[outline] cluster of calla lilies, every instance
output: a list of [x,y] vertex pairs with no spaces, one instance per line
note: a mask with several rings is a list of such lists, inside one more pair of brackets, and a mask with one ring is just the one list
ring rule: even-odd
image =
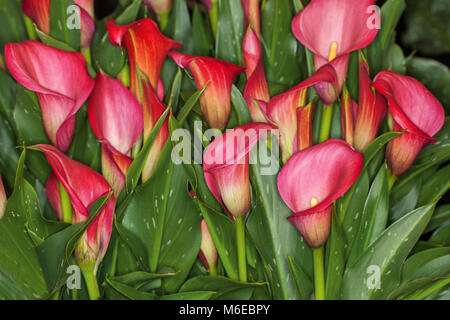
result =
[[[106,22],[110,42],[126,50],[130,67],[129,86],[100,70],[95,79],[89,74],[87,66],[91,61],[84,49],[88,48],[94,32],[93,1],[74,0],[81,9],[81,54],[58,49],[34,40],[5,44],[5,65],[16,81],[37,95],[42,113],[43,125],[51,145],[36,145],[31,147],[43,152],[53,170],[46,183],[46,194],[59,219],[70,224],[88,220],[90,206],[101,197],[113,194],[90,225],[76,247],[75,256],[86,277],[94,277],[107,249],[110,238],[116,199],[125,185],[127,172],[133,160],[132,149],[145,143],[167,106],[163,103],[164,89],[160,76],[163,63],[168,56],[179,66],[190,71],[198,90],[204,89],[199,101],[204,120],[209,127],[224,131],[230,119],[232,82],[240,73],[245,72],[247,80],[243,94],[253,122],[227,131],[210,143],[205,152],[204,177],[211,192],[240,229],[237,234],[244,237],[246,216],[251,206],[251,188],[249,178],[249,153],[266,132],[277,132],[283,166],[277,177],[278,193],[293,213],[287,219],[297,228],[320,262],[321,251],[329,235],[333,203],[351,187],[360,175],[364,161],[362,153],[377,136],[380,123],[388,116],[392,131],[404,132],[388,143],[386,157],[391,176],[398,177],[408,170],[423,147],[436,141],[432,138],[443,125],[445,116],[442,105],[418,80],[390,71],[381,71],[371,80],[368,64],[363,55],[359,55],[359,105],[352,100],[345,83],[350,53],[368,46],[376,36],[379,29],[367,27],[370,16],[367,9],[375,0],[312,0],[292,20],[292,31],[298,41],[314,53],[315,74],[285,92],[271,98],[265,76],[260,35],[260,9],[258,0],[242,0],[246,29],[242,45],[244,68],[215,58],[188,55],[177,52],[183,45],[164,36],[152,19],[143,19],[128,25],[118,25],[113,19]],[[102,175],[85,165],[71,159],[65,153],[71,144],[75,131],[76,113],[87,100],[89,122],[96,137],[101,143]],[[24,12],[42,32],[49,33],[50,1],[24,0],[22,4]],[[167,118],[153,143],[142,172],[142,182],[151,179],[164,145],[170,139]],[[217,253],[205,222],[203,220],[200,258],[212,273],[216,269]],[[313,145],[312,122],[315,106],[307,93],[312,86],[325,105],[319,144]],[[342,108],[342,139],[329,139],[333,105],[340,97]],[[163,23],[169,1],[148,1]],[[244,250],[238,250],[241,281],[246,281],[244,241]],[[230,140],[235,142],[233,152],[223,152]],[[5,193],[0,191],[0,210],[6,201]],[[215,1],[205,1],[212,15]],[[216,154],[228,156],[217,160]],[[320,290],[316,289],[316,297],[320,298]]]

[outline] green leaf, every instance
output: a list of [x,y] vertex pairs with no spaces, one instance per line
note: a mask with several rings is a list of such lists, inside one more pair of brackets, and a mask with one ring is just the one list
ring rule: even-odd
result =
[[405,74],[406,72],[406,60],[402,49],[399,45],[395,44],[393,44],[387,53],[387,57],[386,57],[384,65],[384,69],[391,70],[401,74]]
[[219,276],[199,276],[190,279],[185,282],[180,289],[180,293],[200,291],[208,291],[216,294],[211,297],[213,300],[218,299],[223,299],[225,293],[234,292],[239,289],[250,288],[254,289],[255,287],[265,285],[264,283],[258,283],[242,282],[234,280],[229,279],[225,277]]
[[11,127],[15,128],[15,122],[13,118],[13,110],[15,99],[16,83],[13,78],[9,76],[6,72],[0,72],[0,112]]
[[211,39],[208,35],[204,23],[204,19],[201,12],[197,6],[195,6],[192,16],[192,23],[191,34],[193,47],[192,52],[193,55],[204,56],[209,56],[210,49],[213,45]]
[[206,89],[208,84],[206,84],[202,89],[196,92],[187,100],[185,104],[181,109],[178,115],[178,118],[180,126],[182,126],[187,117],[193,108],[197,103],[200,97]]
[[206,291],[196,291],[192,292],[182,292],[169,295],[167,295],[160,297],[160,300],[209,300],[215,293],[216,292]]
[[174,113],[178,115],[179,102],[181,87],[182,82],[183,78],[183,74],[181,68],[178,68],[178,70],[173,80],[169,96],[167,97],[166,97],[168,108],[172,109]]
[[79,27],[81,27],[81,17],[77,15],[75,10],[71,11],[70,12],[69,7],[76,8],[73,0],[62,0],[60,1],[52,1],[50,5],[50,36],[55,39],[65,43],[71,47],[78,51],[80,44],[80,29],[76,25],[77,19],[79,23]]
[[35,30],[40,39],[44,44],[63,50],[72,52],[76,51],[76,50],[66,43],[56,39],[45,33],[39,30],[35,24]]
[[244,18],[242,6],[240,0],[231,0],[227,1],[218,1],[219,9],[219,16],[215,50],[216,58],[224,60],[237,65],[242,65],[242,42],[244,33],[243,26]]
[[252,122],[251,116],[249,110],[245,101],[241,93],[238,88],[234,85],[232,85],[231,94],[231,98],[232,106],[233,106],[236,113],[237,118],[239,126],[242,125]]
[[387,166],[385,163],[379,171],[372,184],[365,202],[358,233],[357,234],[354,244],[351,249],[351,253],[347,262],[347,266],[352,266],[369,245],[384,231],[388,220],[389,206],[389,196],[388,183]]
[[301,81],[301,67],[297,58],[297,54],[298,42],[293,35],[291,29],[291,22],[293,17],[291,1],[266,0],[263,5],[261,14],[261,18],[264,22],[261,27],[263,50],[264,65],[268,82],[285,86],[283,91]]
[[326,288],[325,295],[327,299],[338,299],[343,276],[345,268],[345,258],[346,240],[341,227],[335,214],[333,214],[332,217],[331,231],[330,236],[327,242],[326,278]]
[[415,78],[425,85],[431,92],[443,105],[447,111],[450,111],[450,72],[447,66],[435,60],[425,58],[413,57],[409,63],[407,69],[408,75],[409,75]]
[[12,42],[19,42],[24,41],[28,38],[26,29],[22,15],[23,15],[20,3],[17,1],[4,1],[0,7],[0,52],[2,57],[4,57],[4,47],[5,43]]
[[29,235],[26,228],[30,214],[29,210],[39,210],[39,205],[31,186],[23,179],[23,166],[25,159],[25,152],[23,152],[18,166],[16,178],[16,183],[13,195],[8,200],[4,216],[0,221],[0,275],[2,279],[0,282],[0,299],[41,299],[48,296],[48,289],[38,257],[34,248],[34,244]]
[[422,53],[432,55],[437,55],[450,52],[450,9],[446,0],[431,0],[427,1],[413,0],[409,0],[405,16],[406,30],[402,37],[404,43],[409,47],[416,48]]
[[[450,255],[450,248],[437,248],[425,250],[415,254],[408,259],[405,263],[402,272],[402,280],[410,280],[415,278],[426,272],[423,272],[424,267],[428,263],[433,260],[441,257]],[[448,271],[450,271],[450,264],[447,264]],[[429,273],[428,276],[432,276]]]
[[307,275],[297,263],[288,255],[289,266],[297,288],[298,294],[301,299],[306,300],[310,299],[314,290],[313,291],[313,286],[311,278]]
[[[252,207],[247,219],[247,226],[248,232],[261,256],[264,262],[267,274],[270,281],[273,299],[294,299],[298,297],[297,290],[289,272],[288,253],[310,277],[312,269],[312,258],[310,249],[294,226],[285,219],[292,213],[282,200],[278,192],[275,169],[278,171],[279,160],[277,155],[272,154],[268,155],[270,160],[267,168],[267,163],[262,164],[261,159],[256,159],[257,152],[250,152],[250,176],[255,196]],[[259,148],[266,148],[263,143],[259,143]],[[276,146],[272,145],[272,150],[277,150]],[[264,153],[269,154],[267,148]],[[272,139],[272,144],[277,140]]]
[[444,205],[436,208],[436,209],[429,223],[425,232],[426,233],[435,229],[445,224],[447,224],[450,220],[450,204],[448,205]]
[[449,190],[450,186],[450,165],[447,165],[438,171],[429,178],[427,179],[422,188],[418,201],[418,207],[426,204],[432,203],[438,200]]
[[162,278],[174,276],[178,273],[150,273],[142,271],[137,271],[129,273],[109,279],[138,289],[150,282],[156,280],[160,280]]
[[14,173],[18,163],[19,157],[15,142],[16,138],[13,130],[4,116],[0,112],[0,142],[0,170],[5,188],[12,187],[14,184]]
[[389,132],[383,134],[378,137],[373,141],[371,143],[366,149],[363,153],[364,157],[364,167],[362,168],[367,168],[371,161],[376,155],[379,151],[381,151],[386,144],[393,139],[398,136],[402,134],[402,132]]
[[158,298],[156,294],[147,292],[141,291],[132,287],[132,286],[127,285],[115,280],[111,279],[107,277],[106,279],[106,283],[116,291],[128,299],[133,300],[157,300]]
[[387,229],[367,248],[363,254],[354,265],[346,269],[344,276],[342,289],[341,298],[346,299],[384,299],[400,282],[400,274],[402,265],[409,252],[417,241],[425,228],[433,212],[435,204],[416,209],[393,224]]
[[153,175],[147,182],[136,189],[121,221],[122,226],[141,241],[145,245],[148,255],[150,270],[153,274],[163,267],[167,267],[180,272],[177,276],[165,279],[162,284],[166,292],[175,292],[187,276],[198,254],[201,239],[200,224],[200,214],[188,192],[188,184],[186,175],[182,165],[175,165],[171,159],[172,145],[167,143],[160,157],[160,164]]
[[445,225],[435,231],[431,237],[428,241],[428,243],[435,245],[444,246],[449,246],[450,244],[450,225]]

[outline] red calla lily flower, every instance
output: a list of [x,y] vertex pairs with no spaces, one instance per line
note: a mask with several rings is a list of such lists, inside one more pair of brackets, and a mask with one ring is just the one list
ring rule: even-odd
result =
[[[337,76],[334,68],[330,65],[325,65],[319,69],[316,73],[309,78],[295,86],[295,87],[286,92],[276,96],[271,99],[267,107],[267,114],[270,121],[280,129],[280,142],[282,150],[282,156],[283,162],[287,161],[297,149],[298,143],[296,139],[298,135],[298,127],[299,121],[297,118],[297,109],[306,106],[306,101],[307,89],[311,86],[323,82],[328,82],[337,85]],[[308,126],[309,128],[309,124],[305,123]]]
[[262,57],[262,50],[260,41],[254,30],[250,27],[248,29],[243,41],[243,52],[244,62],[246,69],[246,73],[248,81],[245,87],[243,96],[246,102],[252,118],[253,122],[269,122],[266,118],[265,111],[261,109],[261,105],[258,101],[262,101],[268,103],[270,99],[269,91],[265,75]]
[[380,15],[376,12],[374,13],[367,9],[374,5],[375,0],[312,0],[305,8],[296,15],[292,22],[292,30],[295,36],[300,42],[314,53],[315,68],[317,70],[326,63],[330,62],[336,70],[338,77],[337,93],[332,86],[322,83],[315,86],[318,93],[326,105],[333,103],[342,89],[347,72],[349,56],[351,52],[364,48],[370,44],[375,38],[378,31],[377,26],[372,26],[369,22],[374,20],[372,15]]
[[[22,7],[23,12],[35,23],[39,29],[46,34],[50,34],[50,16],[51,0],[23,0]],[[95,31],[94,14],[94,4],[93,0],[74,0],[74,2],[79,8],[81,26],[80,43],[81,48],[85,49],[89,48]]]
[[358,113],[355,126],[354,147],[359,151],[364,151],[367,147],[375,138],[378,132],[379,126],[386,115],[387,111],[387,105],[383,96],[373,91],[371,84],[372,82],[369,73],[369,68],[367,62],[360,58],[359,67],[359,104]]
[[251,195],[250,194],[249,169],[249,154],[251,150],[262,136],[269,130],[273,130],[275,128],[269,124],[259,123],[251,123],[231,129],[216,139],[206,148],[205,153],[203,167],[205,179],[210,190],[218,201],[231,216],[244,216],[250,208]]
[[392,71],[381,71],[375,78],[373,84],[376,90],[382,94],[388,101],[390,112],[394,120],[393,131],[400,131],[407,130],[402,135],[390,141],[386,151],[386,157],[389,167],[396,176],[400,176],[408,170],[414,161],[420,151],[426,144],[434,143],[437,141],[432,138],[443,126],[445,119],[445,113],[443,108],[439,101],[429,92],[423,84],[413,78],[396,73]]
[[202,220],[201,225],[202,238],[200,247],[199,256],[201,260],[205,267],[209,270],[211,266],[216,266],[218,258],[217,251],[210,233],[205,220]]
[[37,41],[31,40],[19,43],[6,43],[5,48],[5,56],[6,64],[13,77],[23,86],[28,89],[36,92],[41,108],[44,126],[47,135],[52,144],[56,146],[63,152],[67,151],[73,139],[75,127],[75,115],[86,100],[93,89],[94,81],[87,71],[85,59],[79,53],[65,51],[48,46]]
[[102,171],[103,175],[113,188],[115,194],[118,195],[122,189],[125,183],[125,178],[132,160],[130,156],[131,149],[140,138],[143,128],[143,110],[136,97],[119,81],[108,76],[104,72],[100,71],[96,79],[96,84],[89,100],[88,109],[89,120],[94,133],[98,139],[102,142]]
[[246,30],[250,24],[252,26],[251,27],[256,33],[259,39],[261,33],[260,28],[261,30],[260,21],[260,11],[259,0],[241,0],[241,2],[244,12],[244,27]]
[[[89,209],[94,202],[100,198],[106,196],[111,192],[111,188],[105,179],[98,173],[85,165],[71,159],[52,146],[48,145],[37,145],[32,147],[43,151],[53,170],[54,174],[49,177],[46,188],[48,198],[50,203],[56,211],[59,218],[62,216],[61,211],[59,187],[56,186],[61,183],[69,195],[73,210],[73,223],[78,223],[86,221],[89,216]],[[95,262],[94,275],[99,264],[105,255],[110,238],[114,211],[115,201],[114,196],[111,197],[88,227],[85,233],[80,240],[75,253],[78,263]]]
[[115,24],[114,20],[110,19],[106,23],[111,43],[123,47],[127,49],[128,56],[130,63],[130,89],[138,98],[139,90],[138,73],[137,68],[147,76],[153,89],[157,92],[159,75],[164,61],[170,51],[181,48],[182,44],[166,37],[160,32],[156,23],[150,19],[143,19],[128,25],[119,26]]
[[330,221],[332,204],[348,190],[357,179],[362,169],[363,161],[363,156],[344,141],[337,139],[330,139],[324,142],[294,154],[280,171],[277,181],[278,189],[282,199],[294,213],[287,218],[296,227],[310,247],[319,249],[326,241],[330,231]]
[[6,194],[2,180],[1,174],[0,176],[0,218],[1,220],[5,212],[7,199]]
[[243,68],[221,60],[209,57],[204,57],[187,55],[176,52],[168,53],[178,65],[184,68],[188,67],[192,73],[196,83],[197,89],[200,90],[207,85],[207,87],[200,98],[200,103],[203,114],[207,123],[211,128],[224,129],[229,121],[231,110],[231,90],[233,79],[245,69]]

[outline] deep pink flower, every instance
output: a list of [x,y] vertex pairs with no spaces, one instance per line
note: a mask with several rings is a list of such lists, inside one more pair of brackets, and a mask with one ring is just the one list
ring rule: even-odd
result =
[[200,98],[200,103],[203,114],[207,123],[211,128],[224,129],[229,121],[231,110],[231,90],[233,79],[245,69],[243,68],[221,60],[209,57],[204,57],[187,55],[176,52],[168,53],[178,65],[184,68],[188,67],[192,73],[196,83],[198,90],[202,89],[207,83],[208,85]]
[[273,129],[273,126],[262,123],[250,123],[230,130],[214,140],[206,149],[204,159],[203,168],[206,182],[213,195],[229,214],[233,216],[242,216],[246,214],[250,208],[251,195],[250,194],[249,169],[249,153],[261,137],[269,131]]
[[209,270],[210,266],[217,264],[218,256],[217,251],[210,233],[205,220],[202,220],[201,225],[202,238],[199,256],[205,267]]
[[103,175],[113,188],[115,194],[118,195],[122,189],[125,183],[125,178],[132,160],[130,156],[131,149],[140,138],[143,128],[143,110],[136,97],[119,81],[108,76],[104,72],[100,71],[97,77],[95,86],[89,100],[88,111],[89,120],[94,133],[98,139],[102,142],[102,169]]
[[363,161],[363,156],[342,140],[336,139],[330,139],[324,142],[294,154],[280,171],[277,182],[278,187],[281,197],[287,205],[294,213],[287,218],[296,227],[310,247],[315,248],[321,247],[327,240],[330,230],[330,221],[332,204],[348,190],[357,179],[362,169]]
[[377,34],[379,26],[373,25],[373,21],[379,21],[379,14],[368,9],[375,4],[375,0],[312,0],[303,10],[299,12],[292,22],[292,30],[295,36],[300,42],[314,53],[314,58],[316,70],[325,64],[330,62],[336,70],[338,77],[338,84],[337,91],[330,85],[323,83],[315,86],[324,103],[328,105],[334,102],[342,89],[347,72],[349,56],[352,51],[364,48],[370,44],[375,38]]
[[439,101],[418,81],[410,77],[398,74],[392,71],[381,71],[375,78],[373,84],[376,90],[382,94],[388,101],[390,112],[394,120],[393,131],[400,131],[406,130],[405,133],[389,142],[386,152],[386,157],[389,167],[395,175],[400,176],[408,170],[424,145],[437,142],[432,138],[442,127],[445,120],[445,113],[443,108]]
[[280,129],[280,142],[282,150],[283,163],[287,161],[297,149],[298,144],[296,139],[298,135],[298,129],[297,109],[305,106],[306,104],[307,91],[309,87],[322,82],[328,82],[337,85],[337,77],[334,68],[330,65],[325,65],[318,70],[314,75],[299,84],[290,90],[274,97],[270,101],[267,107],[267,115],[271,123],[275,124]]
[[341,105],[341,121],[342,137],[345,141],[351,145],[353,145],[354,137],[354,127],[358,112],[358,106],[356,102],[352,99],[348,90],[344,87],[342,94]]
[[376,137],[379,126],[386,115],[387,109],[387,105],[385,99],[379,93],[375,93],[371,85],[372,82],[369,73],[369,68],[367,62],[360,58],[359,67],[359,104],[355,127],[354,143],[353,144],[357,151],[364,151],[367,147]]
[[245,87],[243,95],[249,109],[253,122],[267,122],[265,111],[261,109],[261,104],[257,101],[262,101],[268,103],[270,99],[269,91],[265,75],[262,57],[262,50],[260,41],[254,30],[250,27],[248,29],[243,41],[243,53],[245,68],[246,66],[247,83]]
[[[37,145],[33,147],[43,151],[53,170],[54,175],[50,175],[46,188],[48,198],[50,203],[56,211],[59,218],[62,217],[61,211],[60,198],[58,183],[61,183],[69,195],[73,210],[73,223],[78,223],[86,221],[89,216],[89,209],[94,202],[100,198],[106,196],[111,192],[111,188],[105,179],[98,173],[87,166],[71,159],[52,146],[48,145]],[[95,272],[99,264],[105,255],[110,238],[114,211],[115,201],[114,196],[111,197],[88,227],[85,233],[80,240],[81,245],[77,246],[76,255],[78,261],[84,263],[88,261],[95,262]],[[79,252],[79,248],[84,248],[82,252]]]
[[93,89],[94,81],[87,72],[86,63],[82,55],[76,52],[65,51],[48,46],[37,41],[30,40],[19,43],[6,43],[5,48],[5,58],[6,64],[13,77],[23,86],[28,89],[36,92],[41,108],[44,126],[49,140],[63,152],[67,151],[73,139],[75,127],[75,115],[86,100]]
[[[46,34],[50,34],[50,18],[51,0],[23,0],[22,7],[23,12],[35,23],[39,29]],[[94,14],[94,4],[93,0],[74,0],[75,5],[79,6],[80,22],[81,22],[80,43],[81,48],[85,49],[89,48],[95,31]]]

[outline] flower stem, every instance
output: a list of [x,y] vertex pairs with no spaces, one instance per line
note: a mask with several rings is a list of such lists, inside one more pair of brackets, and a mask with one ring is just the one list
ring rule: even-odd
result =
[[63,222],[68,223],[72,223],[72,206],[71,204],[69,195],[64,187],[60,181],[59,183],[60,199],[61,203],[61,207]]
[[92,66],[92,62],[91,53],[90,47],[89,47],[85,49],[81,49],[80,52],[82,54],[86,61],[89,66]]
[[391,191],[394,185],[398,178],[393,172],[392,174],[392,172],[388,167],[388,183],[389,191]]
[[325,292],[324,269],[324,251],[323,246],[321,247],[312,249],[313,253],[314,271],[315,294],[316,301],[317,300],[324,300],[325,298]]
[[38,38],[34,25],[32,21],[29,17],[24,14],[25,15],[23,15],[26,28],[28,35],[31,40],[37,40]]
[[92,263],[83,264],[79,265],[85,279],[85,282],[87,287],[90,300],[98,300],[100,297],[100,293],[98,285],[96,276],[94,272],[95,262],[90,262]]
[[217,275],[217,265],[215,264],[210,264],[209,267],[209,273],[212,277],[213,276]]
[[322,116],[321,122],[319,139],[319,143],[326,141],[329,137],[331,129],[331,126],[334,108],[334,104],[332,104],[328,106],[324,106]]
[[245,234],[245,216],[238,216],[237,215],[235,224],[236,230],[237,241],[238,257],[239,273],[239,277],[240,281],[245,282],[247,281],[246,259]]

